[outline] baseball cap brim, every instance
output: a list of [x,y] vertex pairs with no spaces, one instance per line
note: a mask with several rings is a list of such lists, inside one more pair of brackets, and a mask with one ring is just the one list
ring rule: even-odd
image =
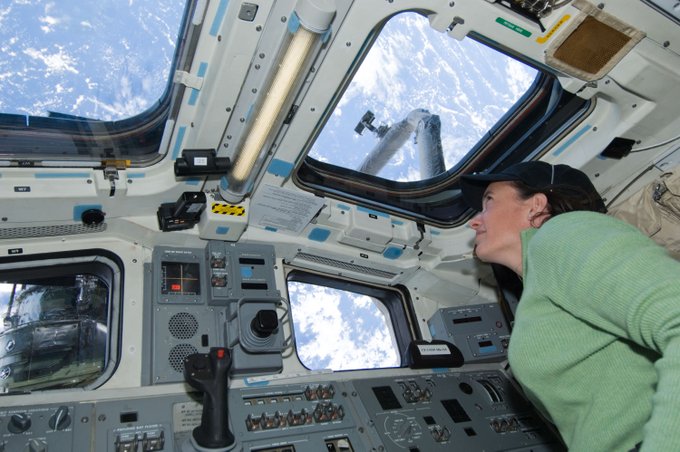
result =
[[461,176],[460,181],[460,186],[463,197],[465,201],[469,206],[478,211],[481,211],[483,207],[483,196],[489,184],[493,182],[520,180],[520,178],[514,175],[510,175],[502,173],[488,174],[478,173],[480,174],[469,174]]

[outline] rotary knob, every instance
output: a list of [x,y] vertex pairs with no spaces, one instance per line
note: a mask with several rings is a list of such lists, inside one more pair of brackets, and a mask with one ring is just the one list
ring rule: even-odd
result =
[[63,430],[69,427],[71,423],[71,418],[69,414],[69,408],[66,406],[60,406],[54,414],[50,418],[48,422],[49,427],[53,430]]
[[8,424],[8,430],[12,433],[18,434],[27,431],[31,426],[31,420],[30,416],[26,413],[19,413],[11,416],[10,420]]

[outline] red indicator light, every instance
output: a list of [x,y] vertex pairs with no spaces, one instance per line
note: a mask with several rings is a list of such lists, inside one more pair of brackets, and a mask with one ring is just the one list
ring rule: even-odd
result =
[[225,352],[225,350],[223,349],[218,349],[217,352],[217,358],[220,359],[224,358]]
[[181,291],[181,285],[179,284],[171,284],[171,290],[174,291]]

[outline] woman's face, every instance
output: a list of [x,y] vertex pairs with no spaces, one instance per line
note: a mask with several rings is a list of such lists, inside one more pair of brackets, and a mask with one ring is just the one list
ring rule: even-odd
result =
[[536,207],[533,197],[526,200],[521,199],[516,188],[509,182],[492,182],[487,188],[483,196],[483,210],[474,217],[469,223],[470,227],[476,232],[475,243],[475,254],[484,262],[501,264],[521,273],[522,255],[520,232],[532,226],[531,219]]

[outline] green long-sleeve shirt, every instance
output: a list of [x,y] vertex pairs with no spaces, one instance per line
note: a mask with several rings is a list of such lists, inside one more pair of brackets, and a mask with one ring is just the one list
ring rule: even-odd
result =
[[665,251],[632,226],[606,215],[589,212],[571,212],[554,217],[538,229],[530,229],[522,232],[524,289],[516,314],[509,352],[509,361],[514,374],[530,398],[558,428],[571,452],[628,451],[642,440],[642,452],[680,451],[680,263],[668,256]]

